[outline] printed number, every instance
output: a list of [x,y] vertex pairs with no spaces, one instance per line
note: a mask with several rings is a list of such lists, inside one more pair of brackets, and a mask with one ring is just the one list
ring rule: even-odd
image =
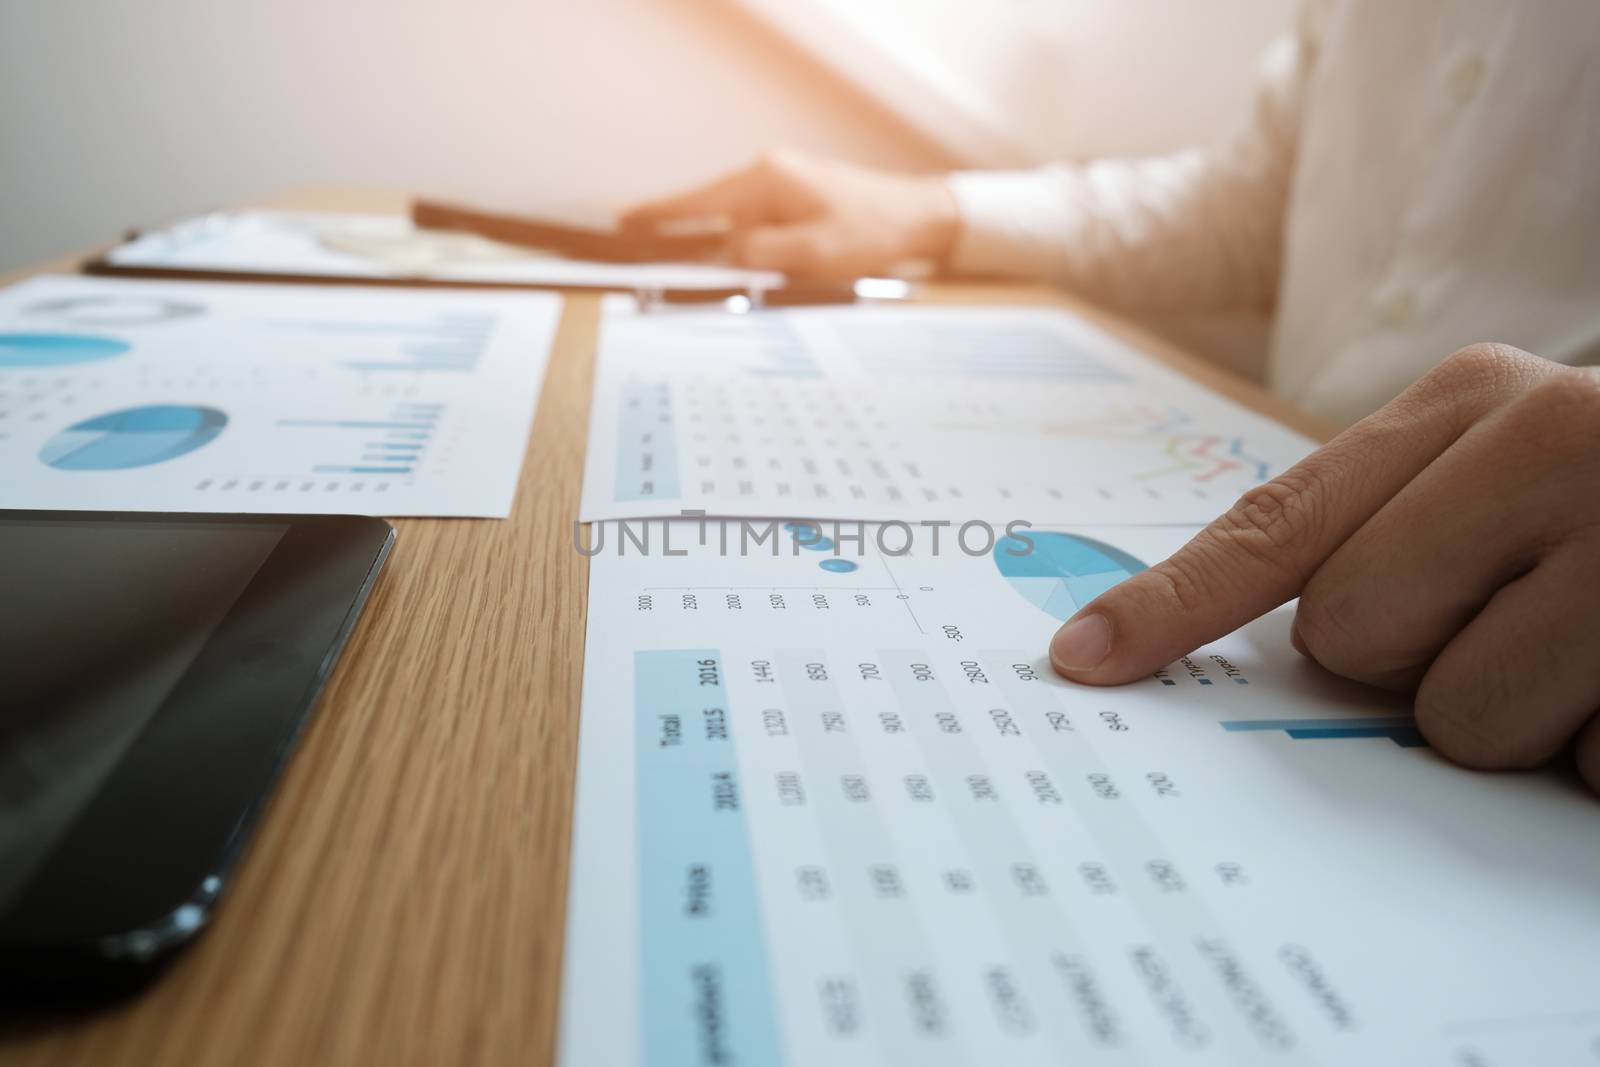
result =
[[717,661],[713,659],[702,659],[697,661],[699,685],[704,686],[720,686],[720,681]]
[[1025,777],[1039,804],[1059,805],[1063,803],[1062,797],[1047,774],[1041,771],[1029,771]]
[[1117,891],[1116,884],[1105,866],[1096,862],[1085,862],[1080,865],[1079,871],[1091,893],[1098,895],[1114,895]]
[[956,641],[963,641],[963,636],[959,627],[951,625],[943,625],[942,629],[946,638]]
[[811,866],[797,868],[797,884],[801,898],[807,901],[819,901],[828,899],[830,895],[830,884],[826,873],[821,867]]
[[1180,892],[1186,889],[1186,884],[1174,865],[1170,861],[1160,860],[1153,860],[1147,864],[1147,869],[1154,883],[1164,892]]
[[1095,794],[1103,799],[1117,799],[1121,795],[1111,778],[1103,773],[1092,773],[1087,776],[1087,780]]
[[1216,865],[1215,870],[1223,886],[1230,887],[1236,887],[1249,884],[1249,880],[1242,866],[1235,862],[1221,862]]
[[1036,866],[1030,863],[1014,863],[1011,869],[1013,879],[1019,892],[1026,897],[1035,897],[1048,895],[1048,885],[1043,876]]
[[649,595],[637,595],[636,611],[649,611],[653,610],[653,597]]
[[799,774],[794,772],[781,772],[776,775],[776,784],[779,803],[785,806],[804,806],[806,802],[805,790]]
[[1164,798],[1181,796],[1181,794],[1169,776],[1161,772],[1148,772],[1146,777],[1159,798]]
[[986,775],[969,775],[966,780],[973,799],[977,801],[998,801],[998,793],[993,784],[992,780]]

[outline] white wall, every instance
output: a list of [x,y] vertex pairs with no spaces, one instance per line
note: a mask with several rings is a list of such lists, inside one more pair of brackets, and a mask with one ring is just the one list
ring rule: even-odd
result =
[[841,76],[871,92],[915,128],[963,158],[990,164],[1023,164],[1063,158],[1156,152],[1217,134],[1246,109],[1256,58],[1271,37],[1287,28],[1295,6],[1289,0],[985,0],[729,0],[757,14]]
[[[791,143],[892,167],[936,167],[946,162],[939,152],[734,7],[719,0],[201,0],[7,0],[0,8],[0,270],[98,243],[133,225],[147,225],[294,185],[350,182],[464,195],[545,210],[578,204],[621,203],[738,163],[769,142]],[[1287,0],[1211,0],[1199,17],[1177,0],[1057,0],[1072,31],[1057,91],[1063,107],[1063,144],[1083,151],[1157,147],[1209,135],[1225,123],[1229,102],[1242,99],[1249,72],[1239,61],[1282,24]],[[1221,26],[1215,47],[1196,46],[1195,19]]]
[[710,0],[316,0],[145,0],[142,4],[88,0],[6,0],[0,11],[0,266],[15,265],[103,240],[132,224],[148,224],[294,184],[350,182],[463,193],[530,204],[625,199],[739,162],[772,139],[782,139],[890,165],[929,163],[924,143],[818,76],[808,62]]
[[1041,43],[1033,52],[1032,61],[1012,82],[1012,95],[1020,109],[1028,85],[1050,86],[1036,97],[1045,104],[1031,111],[1051,145],[1063,155],[1076,158],[1112,154],[1144,154],[1224,136],[1243,120],[1254,88],[1256,63],[1266,44],[1289,27],[1295,8],[1294,0],[1091,0],[1053,4],[1048,0],[1011,0],[1037,9],[1041,3],[1060,8],[1047,22],[1052,32],[1037,37],[1059,49],[1060,63],[1052,63],[1052,52]]

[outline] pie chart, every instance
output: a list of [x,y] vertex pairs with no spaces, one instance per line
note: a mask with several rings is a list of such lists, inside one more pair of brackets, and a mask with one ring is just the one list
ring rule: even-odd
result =
[[50,467],[62,470],[120,470],[157,464],[194,451],[216,438],[227,424],[227,416],[218,409],[199,406],[175,405],[156,405],[131,408],[100,415],[68,427],[47,440],[38,457]]
[[1143,562],[1118,548],[1083,536],[1047,531],[1031,531],[1024,537],[1007,536],[997,540],[991,555],[1001,575],[1022,598],[1057,619],[1065,621],[1081,607],[1114,585],[1147,568]]
[[119,356],[129,350],[129,344],[114,338],[83,334],[59,333],[26,333],[0,332],[0,368],[29,367],[51,367],[95,361]]

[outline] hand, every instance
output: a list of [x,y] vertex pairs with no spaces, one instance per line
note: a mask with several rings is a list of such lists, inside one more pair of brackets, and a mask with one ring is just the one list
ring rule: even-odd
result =
[[721,223],[729,230],[728,255],[733,263],[750,268],[778,270],[800,277],[851,278],[888,271],[906,260],[944,260],[952,248],[959,222],[955,198],[942,178],[896,174],[781,150],[764,156],[752,165],[692,191],[635,207],[620,218],[624,232],[656,232],[689,224]]
[[1051,643],[1052,664],[1069,679],[1096,684],[1124,683],[1151,672],[1299,594],[1292,639],[1301,652],[1337,674],[1414,694],[1418,727],[1436,750],[1463,765],[1487,769],[1529,768],[1548,762],[1572,742],[1579,772],[1600,789],[1600,370],[1566,368],[1502,345],[1475,345],[1458,352],[1395,400],[1274,480],[1253,490],[1172,557],[1101,595],[1060,628]]

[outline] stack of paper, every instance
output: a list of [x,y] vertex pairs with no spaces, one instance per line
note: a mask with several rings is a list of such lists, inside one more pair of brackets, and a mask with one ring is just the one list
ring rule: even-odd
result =
[[1380,1064],[1592,1064],[1600,1035],[1599,817],[1578,785],[1558,776],[1487,777],[1449,765],[1427,749],[1402,701],[1326,676],[1291,650],[1287,607],[1135,684],[1111,690],[1074,687],[1053,676],[1044,653],[1055,626],[1103,590],[1173,551],[1243,490],[1297,460],[1311,445],[1142,359],[1069,314],[989,309],[821,310],[742,316],[688,312],[644,315],[610,305],[602,332],[583,505],[593,557],[562,1041],[563,1064],[714,1065]]

